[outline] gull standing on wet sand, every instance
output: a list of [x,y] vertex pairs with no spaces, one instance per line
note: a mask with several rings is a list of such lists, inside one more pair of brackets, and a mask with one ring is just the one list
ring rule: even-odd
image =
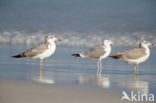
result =
[[104,40],[102,44],[102,45],[99,46],[89,50],[89,51],[84,52],[76,54],[72,54],[72,56],[84,58],[86,57],[97,61],[97,76],[99,73],[99,71],[101,75],[102,69],[102,65],[101,60],[107,58],[109,55],[111,51],[111,46],[109,45],[113,44],[113,42],[109,40]]
[[125,61],[126,63],[130,64],[134,64],[135,66],[135,74],[138,75],[138,64],[139,64],[145,61],[149,58],[150,54],[150,51],[149,46],[150,46],[154,45],[149,42],[144,40],[139,43],[139,47],[137,48],[131,49],[127,51],[123,52],[121,52],[118,54],[113,56],[109,56],[115,59],[121,59]]
[[38,45],[35,47],[26,51],[25,51],[18,55],[13,56],[11,57],[18,58],[27,57],[31,59],[39,59],[40,61],[40,69],[43,69],[43,59],[49,57],[53,54],[54,54],[55,50],[56,50],[56,46],[55,41],[60,41],[62,40],[53,36],[46,36],[45,41],[45,42],[39,45]]

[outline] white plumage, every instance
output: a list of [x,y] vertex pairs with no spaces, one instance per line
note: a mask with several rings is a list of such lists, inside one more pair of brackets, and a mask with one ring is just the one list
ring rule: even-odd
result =
[[41,44],[36,46],[36,47],[33,48],[23,52],[20,54],[12,57],[17,58],[27,57],[31,59],[39,59],[40,60],[40,64],[42,70],[43,68],[43,62],[42,64],[43,59],[49,57],[53,54],[54,54],[55,50],[56,50],[56,46],[55,41],[60,41],[61,39],[56,38],[53,36],[47,36],[44,43]]
[[109,56],[115,59],[121,59],[125,61],[126,63],[130,64],[134,64],[135,66],[135,72],[137,76],[138,72],[138,64],[139,64],[145,61],[149,58],[150,54],[150,51],[149,46],[150,46],[154,45],[149,42],[144,40],[145,41],[141,41],[139,45],[139,48],[137,48],[131,49],[127,51],[121,52],[118,54],[113,56]]
[[97,76],[99,73],[99,71],[101,75],[102,69],[102,65],[101,60],[107,58],[109,55],[111,51],[111,46],[109,45],[113,44],[113,42],[109,40],[104,40],[104,43],[103,41],[102,45],[96,47],[91,49],[88,51],[76,54],[73,54],[73,56],[78,57],[85,58],[86,57],[97,61]]

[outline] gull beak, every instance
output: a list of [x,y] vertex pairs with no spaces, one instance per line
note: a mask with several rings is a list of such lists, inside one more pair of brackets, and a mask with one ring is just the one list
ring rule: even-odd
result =
[[155,45],[152,43],[149,44],[150,47],[154,47]]
[[151,44],[152,48],[154,45],[155,44]]
[[56,38],[57,41],[63,41],[59,38]]

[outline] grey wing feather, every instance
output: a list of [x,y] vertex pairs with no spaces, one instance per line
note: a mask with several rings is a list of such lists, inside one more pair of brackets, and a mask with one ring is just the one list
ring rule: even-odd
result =
[[104,50],[106,49],[101,46],[91,49],[88,51],[82,53],[83,55],[90,58],[99,59],[100,57],[100,56],[104,55],[106,51]]
[[121,52],[122,56],[128,58],[132,59],[136,59],[141,57],[145,55],[146,53],[145,54],[145,49],[143,48],[134,48],[136,49],[132,49],[130,50],[125,52]]
[[41,54],[42,53],[46,50],[48,49],[48,44],[46,43],[42,44],[41,44],[35,47],[24,52],[24,55],[28,57],[32,57],[38,55],[36,54]]

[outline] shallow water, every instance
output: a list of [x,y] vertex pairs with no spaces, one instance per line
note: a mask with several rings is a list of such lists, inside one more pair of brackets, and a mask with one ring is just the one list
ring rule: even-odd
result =
[[[78,48],[70,47],[58,47],[55,54],[51,57],[47,59],[44,60],[44,70],[40,71],[39,62],[39,61],[27,59],[25,58],[19,59],[11,58],[11,56],[19,53],[29,47],[18,46],[6,45],[1,45],[0,48],[0,78],[3,79],[9,79],[27,81],[45,83],[51,84],[70,85],[86,86],[98,88],[105,88],[118,91],[132,91],[144,93],[152,93],[156,94],[156,68],[155,70],[156,64],[155,65],[156,57],[156,50],[154,49],[151,50],[151,55],[149,59],[144,63],[139,66],[139,71],[140,75],[136,76],[134,74],[134,70],[132,65],[128,65],[122,61],[120,60],[117,61],[110,58],[106,58],[108,59],[102,61],[103,66],[104,70],[103,69],[102,75],[96,76],[96,72],[97,66],[95,60],[76,58],[71,56],[72,53],[75,53],[86,50],[89,48],[85,48],[77,47]],[[114,48],[111,54],[115,54],[118,51],[128,49],[126,48]]]
[[50,0],[1,0],[0,3],[0,43],[5,44],[24,44],[28,45],[35,44],[44,40],[45,35],[55,35],[53,36],[64,38],[61,44],[71,46],[71,45],[78,46],[84,46],[90,47],[97,44],[104,39],[110,39],[116,42],[118,46],[134,46],[138,41],[143,39],[148,40],[152,42],[156,42],[156,0],[95,0]]

